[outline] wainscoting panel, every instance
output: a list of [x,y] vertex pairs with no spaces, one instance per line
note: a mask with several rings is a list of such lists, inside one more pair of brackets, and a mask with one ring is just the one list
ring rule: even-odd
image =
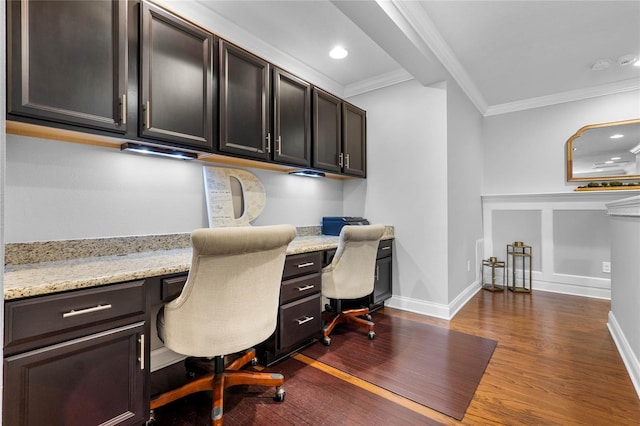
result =
[[639,194],[639,191],[602,191],[598,192],[578,192],[535,194],[483,195],[484,257],[495,256],[500,260],[506,260],[506,244],[521,241],[532,246],[533,260],[533,289],[598,298],[611,299],[610,273],[603,271],[603,262],[610,262],[610,235],[606,204],[616,200]]

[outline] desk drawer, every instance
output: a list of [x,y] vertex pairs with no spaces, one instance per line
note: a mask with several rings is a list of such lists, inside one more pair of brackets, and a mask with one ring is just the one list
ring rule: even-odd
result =
[[379,243],[377,254],[377,259],[388,257],[392,255],[392,245],[393,241],[392,239],[389,239],[385,240],[381,240]]
[[282,282],[281,291],[281,304],[285,304],[297,299],[299,299],[321,291],[321,273],[316,273],[311,275],[305,275],[301,277],[295,278]]
[[284,267],[283,274],[283,280],[302,275],[315,273],[320,271],[322,267],[322,252],[312,252],[310,253],[306,253],[287,256]]
[[322,327],[321,310],[321,296],[319,293],[280,307],[279,342],[280,349],[288,348],[298,343],[316,336],[320,333]]
[[5,348],[28,342],[33,342],[32,346],[40,346],[45,343],[51,344],[51,336],[60,335],[105,323],[105,329],[111,327],[108,323],[119,319],[145,315],[144,281],[136,281],[127,283],[74,291],[53,295],[8,302],[5,306]]

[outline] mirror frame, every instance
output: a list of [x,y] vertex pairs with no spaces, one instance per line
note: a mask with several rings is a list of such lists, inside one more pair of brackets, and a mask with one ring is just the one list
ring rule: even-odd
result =
[[611,127],[629,124],[640,124],[640,118],[634,119],[586,125],[581,128],[573,135],[569,138],[566,144],[566,164],[567,182],[589,182],[615,180],[635,180],[640,179],[640,175],[608,175],[587,177],[583,178],[577,177],[573,177],[573,141],[580,137],[586,130],[605,127]]

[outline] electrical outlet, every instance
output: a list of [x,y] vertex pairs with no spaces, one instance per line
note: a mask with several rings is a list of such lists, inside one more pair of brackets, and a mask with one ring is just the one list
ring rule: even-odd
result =
[[611,263],[609,262],[604,261],[603,263],[602,261],[602,272],[605,273],[611,273]]

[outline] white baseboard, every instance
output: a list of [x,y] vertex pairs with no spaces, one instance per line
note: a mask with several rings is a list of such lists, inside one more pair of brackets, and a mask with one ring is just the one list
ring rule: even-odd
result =
[[393,296],[385,302],[385,306],[398,309],[421,314],[444,319],[451,320],[455,315],[481,288],[480,283],[476,280],[462,292],[448,305],[442,304],[416,299],[399,296]]
[[536,280],[533,280],[532,287],[534,291],[538,290],[541,291],[572,295],[585,297],[611,300],[611,292],[610,288],[601,288],[589,286],[569,284]]
[[625,366],[638,396],[640,399],[640,363],[636,355],[633,351],[629,343],[619,325],[613,313],[609,312],[607,325],[611,335],[622,358]]
[[165,347],[161,347],[151,351],[150,358],[150,371],[153,372],[173,364],[177,362],[184,360],[186,356],[176,353],[172,351]]

